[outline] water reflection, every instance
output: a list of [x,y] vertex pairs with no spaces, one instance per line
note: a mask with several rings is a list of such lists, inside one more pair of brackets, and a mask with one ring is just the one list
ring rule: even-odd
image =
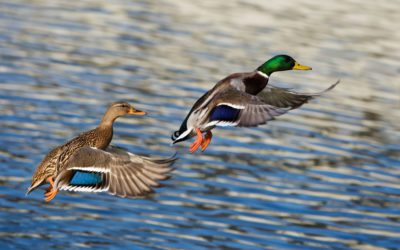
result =
[[[327,3],[311,0],[300,2],[264,1],[196,2],[170,1],[64,1],[50,2],[21,0],[0,3],[0,159],[2,170],[0,177],[0,241],[4,249],[58,248],[137,249],[207,249],[211,248],[246,249],[397,249],[399,244],[400,147],[399,143],[400,89],[398,78],[400,54],[395,23],[400,5],[396,1]],[[250,70],[276,53],[288,53],[315,69],[311,72],[292,72],[273,75],[272,84],[307,91],[322,90],[339,77],[342,83],[329,94],[262,127],[253,129],[217,129],[215,138],[205,154],[188,155],[187,144],[176,147],[180,158],[173,178],[148,199],[127,200],[99,194],[61,193],[51,204],[44,204],[40,190],[28,197],[23,196],[35,166],[50,149],[80,132],[96,126],[108,103],[118,100],[127,100],[151,114],[144,119],[120,119],[116,125],[115,143],[137,153],[168,156],[175,150],[170,145],[169,133],[178,127],[191,104],[217,81],[231,72]]]

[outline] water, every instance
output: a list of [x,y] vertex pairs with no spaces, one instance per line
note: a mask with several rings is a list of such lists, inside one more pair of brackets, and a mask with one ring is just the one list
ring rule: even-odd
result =
[[[41,1],[0,1],[0,184],[0,242],[3,249],[82,249],[92,247],[98,249],[376,249],[398,249],[400,244],[400,85],[398,79],[400,71],[399,1],[344,1],[325,3],[316,0],[300,1],[200,1]],[[146,117],[121,118],[116,122],[114,143],[136,153],[169,156],[177,150],[180,159],[172,178],[152,197],[145,199],[123,199],[103,194],[61,193],[48,205],[43,200],[43,189],[24,197],[35,167],[51,148],[96,125],[108,104],[117,100],[127,100],[149,113]],[[272,84],[304,91],[320,91],[340,78],[342,83],[327,95],[264,126],[257,128],[216,129],[212,143],[205,153],[188,154],[188,142],[170,148],[170,133],[178,128],[193,102],[220,79],[233,72],[250,71],[274,54],[289,53],[301,63],[314,67],[312,72],[283,72],[273,75]]]

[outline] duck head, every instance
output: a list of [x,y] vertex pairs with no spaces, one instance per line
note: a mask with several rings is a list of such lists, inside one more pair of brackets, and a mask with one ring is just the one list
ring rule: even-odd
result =
[[134,108],[133,106],[126,102],[115,102],[110,105],[103,118],[102,121],[103,124],[111,124],[119,117],[127,115],[143,115],[147,114],[143,111]]
[[267,61],[257,68],[257,71],[259,71],[269,76],[274,72],[280,71],[293,70],[312,70],[312,68],[308,66],[302,65],[296,61],[290,56],[286,55],[278,55],[273,57]]

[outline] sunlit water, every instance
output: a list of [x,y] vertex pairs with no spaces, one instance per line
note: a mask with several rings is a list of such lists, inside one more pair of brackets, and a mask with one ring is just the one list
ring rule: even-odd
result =
[[[0,1],[0,184],[0,249],[76,249],[81,248],[112,249],[283,249],[398,249],[400,245],[400,70],[399,1],[338,1],[330,3],[315,0],[297,1],[31,1]],[[172,176],[154,196],[144,199],[123,199],[103,194],[61,193],[48,205],[43,200],[43,189],[25,197],[33,170],[48,151],[83,131],[95,127],[109,103],[118,100],[127,100],[149,113],[146,117],[121,118],[116,122],[114,143],[135,153],[168,156],[177,151],[180,159]],[[302,63],[314,67],[311,72],[282,72],[274,74],[270,83],[303,91],[320,91],[340,78],[342,83],[328,94],[264,126],[257,128],[216,129],[212,143],[205,153],[188,154],[189,142],[170,148],[170,133],[177,129],[193,102],[220,79],[233,72],[249,71],[277,53],[288,53]]]

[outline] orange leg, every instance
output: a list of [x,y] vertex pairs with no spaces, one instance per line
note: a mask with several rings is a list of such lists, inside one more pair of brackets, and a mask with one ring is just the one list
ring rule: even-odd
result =
[[202,145],[203,139],[202,133],[199,128],[196,128],[197,137],[194,143],[191,145],[189,150],[191,154],[192,153],[194,152],[200,147],[201,143]]
[[45,197],[45,201],[48,202],[52,200],[57,194],[58,193],[58,189],[55,189],[54,184],[53,177],[49,177],[48,179],[47,177],[47,181],[50,183],[50,187],[46,189]]
[[201,148],[202,152],[205,151],[205,150],[208,146],[210,144],[212,137],[212,133],[211,131],[207,131],[206,136],[205,134],[205,139],[201,144]]

